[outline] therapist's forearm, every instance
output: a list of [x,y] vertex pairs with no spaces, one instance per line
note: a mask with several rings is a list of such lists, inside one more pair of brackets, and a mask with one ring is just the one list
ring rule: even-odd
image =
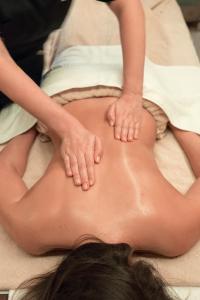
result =
[[66,134],[67,127],[74,118],[64,110],[60,106],[56,104],[27,76],[15,63],[9,55],[6,49],[0,44],[0,89],[5,95],[18,104],[33,115],[44,123],[61,137]]
[[123,51],[124,70],[123,77],[123,93],[131,94],[142,95],[143,87],[144,70],[145,52],[145,22],[144,11],[140,0],[114,0],[110,6],[111,8],[119,19],[120,27],[121,39]]

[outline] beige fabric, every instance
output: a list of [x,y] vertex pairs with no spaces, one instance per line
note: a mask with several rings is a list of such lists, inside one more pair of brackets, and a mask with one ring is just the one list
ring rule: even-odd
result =
[[157,105],[153,103],[152,102],[145,99],[143,102],[143,106],[147,111],[151,113],[154,118],[156,122],[156,128],[157,126],[156,135],[158,140],[163,138],[166,134],[167,127],[169,119],[168,118],[164,111]]
[[[178,7],[174,0],[156,0],[152,2],[153,7],[153,11],[146,9],[147,13],[148,49],[149,56],[153,58],[155,62],[176,64],[198,64],[198,60],[196,55],[187,30],[182,18]],[[60,257],[51,257],[33,258],[27,255],[22,250],[18,249],[1,228],[0,233],[0,264],[1,268],[0,277],[0,289],[16,288],[21,282],[35,275],[45,272],[50,269],[55,263],[60,261]],[[185,157],[172,136],[169,133],[166,137],[157,143],[155,148],[156,158],[161,169],[170,182],[177,186],[180,190],[185,191],[194,179],[191,171],[188,167]],[[170,283],[174,285],[183,285],[200,286],[200,243],[198,243],[189,253],[179,258],[173,259],[154,259],[154,263],[158,266],[161,272]],[[51,143],[42,144],[37,140],[30,157],[25,179],[29,186],[42,174],[50,158],[52,151]],[[86,14],[86,9],[87,5],[92,5],[92,0],[77,0],[79,3],[79,12],[77,19],[74,23],[75,29],[79,31],[85,28],[81,22],[81,18]],[[88,9],[87,12],[87,25],[92,17],[97,19],[100,25],[99,30],[103,30],[102,26],[104,23],[106,28],[112,37],[110,26],[107,22],[101,21],[104,15],[100,17],[97,11],[94,17]],[[88,25],[86,37],[90,35],[93,27]],[[109,10],[105,7],[104,14],[110,14]],[[58,45],[57,51],[61,49],[61,44]],[[99,7],[105,4],[98,2]],[[95,39],[96,32],[93,35]],[[69,35],[67,39],[69,42]]]
[[[100,86],[95,87],[82,89],[74,89],[65,91],[56,95],[52,97],[53,101],[61,105],[64,105],[70,102],[75,101],[82,99],[92,98],[97,97],[109,97],[107,96],[115,97],[119,97],[121,93],[121,90],[117,88],[113,88],[101,86]],[[144,100],[143,103],[143,107],[149,111],[153,116],[156,122],[157,128],[157,139],[160,139],[164,137],[166,132],[167,126],[167,124],[169,120],[167,116],[161,108],[157,105],[148,100]],[[37,130],[42,134],[41,137],[41,141],[48,141],[49,139],[46,135],[48,131],[47,127],[41,122],[38,122],[37,126]]]
[[[175,65],[181,64],[188,65],[198,65],[199,61],[191,40],[189,32],[185,23],[180,9],[175,0],[144,0],[146,17],[147,55],[152,61],[158,64]],[[114,45],[120,43],[120,38],[118,22],[114,14],[108,9],[106,4],[92,0],[87,0],[87,5],[85,5],[85,1],[79,0],[74,0],[69,16],[63,24],[63,28],[59,36],[56,31],[55,38],[53,34],[48,42],[51,44],[51,39],[58,39],[57,45],[51,53],[51,60],[55,54],[60,52],[67,47],[78,45]],[[46,43],[46,47],[48,47],[48,43]],[[47,70],[50,66],[46,66]]]

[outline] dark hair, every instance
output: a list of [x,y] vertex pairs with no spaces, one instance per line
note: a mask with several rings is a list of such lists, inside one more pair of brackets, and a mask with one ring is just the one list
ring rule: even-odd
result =
[[130,264],[130,257],[133,252],[129,245],[125,244],[87,243],[71,251],[69,254],[54,271],[40,277],[34,279],[22,285],[21,288],[28,288],[28,291],[21,300],[111,300],[170,300],[175,299],[169,293],[163,280],[153,266],[138,258]]

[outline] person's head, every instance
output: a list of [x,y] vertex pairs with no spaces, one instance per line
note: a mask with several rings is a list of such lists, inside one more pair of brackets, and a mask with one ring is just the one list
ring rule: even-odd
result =
[[153,266],[141,260],[137,259],[131,263],[132,249],[126,244],[87,243],[71,251],[58,267],[57,269],[39,278],[33,280],[23,287],[28,287],[28,291],[23,300],[110,300],[170,300],[174,299],[169,294],[163,281]]

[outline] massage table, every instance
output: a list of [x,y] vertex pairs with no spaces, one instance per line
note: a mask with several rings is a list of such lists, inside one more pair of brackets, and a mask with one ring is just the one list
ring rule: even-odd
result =
[[[165,65],[190,65],[199,66],[199,61],[187,27],[184,20],[180,9],[175,0],[145,0],[145,6],[147,33],[147,55],[154,63]],[[90,0],[85,1],[79,0],[75,0],[68,17],[60,30],[50,35],[49,39],[44,48],[46,67],[47,71],[53,57],[59,52],[67,46],[71,45],[88,44],[93,44],[97,45],[102,43],[99,37],[101,34],[100,30],[105,30],[110,29],[110,35],[109,44],[114,44],[117,42],[119,33],[114,29],[118,26],[117,21],[112,13],[105,4]],[[16,289],[22,282],[40,274],[50,270],[61,261],[62,256],[53,256],[33,257],[25,253],[18,247],[15,244],[0,226],[0,290],[7,291]],[[188,300],[200,299],[200,294],[199,290],[200,284],[200,243],[197,243],[188,253],[180,257],[171,259],[165,258],[153,258],[149,259],[156,267],[171,286],[179,287],[177,292],[188,294],[188,287],[193,292]],[[183,192],[192,184],[194,177],[183,152],[180,148],[170,132],[164,138],[156,143],[155,152],[157,162],[164,176],[178,189]],[[38,138],[33,146],[24,178],[29,187],[42,175],[51,157],[52,151],[52,147],[51,143],[41,143]],[[83,35],[81,41],[79,35],[73,31],[81,28]],[[113,29],[110,25],[110,18],[112,18]],[[101,24],[100,18],[104,20]],[[94,32],[98,31],[98,35]]]

